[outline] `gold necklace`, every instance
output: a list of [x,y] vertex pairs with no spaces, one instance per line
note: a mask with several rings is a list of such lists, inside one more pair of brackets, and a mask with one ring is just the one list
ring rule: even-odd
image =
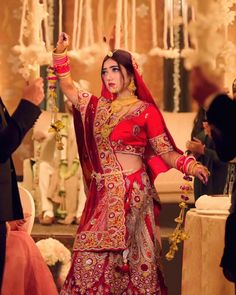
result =
[[[104,138],[108,138],[112,130],[112,128],[116,126],[119,122],[130,110],[133,106],[134,104],[138,102],[138,98],[135,96],[131,96],[127,97],[123,97],[115,100],[111,103],[110,112],[108,112],[108,115],[101,130],[101,134],[103,137]],[[113,122],[107,123],[107,122],[111,117],[113,115],[120,112],[121,111],[123,107],[128,107],[125,111],[121,112],[121,114],[117,116]]]
[[126,97],[123,97],[116,99],[113,101],[112,100],[111,107],[112,113],[117,113],[121,111],[123,107],[129,106],[132,105],[138,101],[137,96],[130,96]]

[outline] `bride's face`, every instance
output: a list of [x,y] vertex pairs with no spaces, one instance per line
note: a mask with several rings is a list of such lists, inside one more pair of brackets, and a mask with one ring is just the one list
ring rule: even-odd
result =
[[117,62],[112,59],[109,59],[105,61],[105,62],[102,69],[102,78],[107,89],[112,93],[120,93],[127,89],[128,86],[130,82],[130,78],[124,66],[120,65],[120,67],[119,67]]

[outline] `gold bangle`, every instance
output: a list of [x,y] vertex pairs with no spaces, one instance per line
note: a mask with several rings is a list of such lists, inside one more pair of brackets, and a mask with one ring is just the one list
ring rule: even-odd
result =
[[58,75],[57,73],[57,77],[60,79],[64,79],[67,78],[71,76],[71,72],[69,72],[64,75]]
[[56,48],[54,48],[52,53],[54,58],[55,56],[57,58],[58,57],[62,57],[67,55],[67,48],[65,48],[65,49],[62,53],[58,53],[54,52],[58,49]]
[[200,162],[196,161],[195,160],[192,164],[192,165],[189,166],[189,170],[188,174],[194,176],[194,168],[197,166],[203,166]]

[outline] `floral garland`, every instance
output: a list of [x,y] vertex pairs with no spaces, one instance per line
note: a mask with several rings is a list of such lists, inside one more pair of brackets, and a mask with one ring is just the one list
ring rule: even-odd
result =
[[56,75],[53,67],[49,66],[48,69],[48,74],[47,78],[48,82],[48,103],[52,114],[51,123],[50,127],[48,131],[50,133],[55,133],[55,138],[57,145],[57,149],[59,150],[63,150],[63,146],[62,137],[61,131],[63,130],[64,126],[61,120],[58,120],[57,117],[58,109],[56,105],[56,97],[57,99],[56,90],[57,77]]
[[177,224],[176,227],[173,233],[170,235],[169,240],[170,247],[168,252],[165,256],[168,261],[172,260],[174,258],[175,254],[175,253],[178,249],[178,244],[185,240],[189,237],[182,226],[184,221],[185,216],[185,212],[188,207],[187,202],[189,199],[189,194],[193,191],[192,187],[190,183],[192,181],[192,177],[188,176],[189,175],[184,175],[183,179],[186,180],[184,184],[180,186],[181,192],[181,201],[179,204],[180,209],[180,213],[178,217],[174,219]]
[[36,242],[36,244],[46,264],[50,267],[50,266],[54,266],[58,263],[62,264],[61,265],[59,276],[59,277],[62,283],[65,279],[70,267],[71,263],[71,253],[69,249],[64,246],[61,242],[55,239],[51,238],[46,238],[48,239],[43,239]]
[[66,180],[75,175],[80,165],[79,160],[77,156],[69,167],[67,158],[68,146],[68,130],[70,127],[71,122],[70,121],[69,114],[63,114],[61,120],[62,125],[63,123],[63,128],[62,128],[60,133],[61,137],[61,142],[63,146],[63,148],[60,152],[59,174],[59,195],[61,199],[60,201],[60,205],[57,210],[57,214],[62,218],[64,218],[65,217],[67,213],[66,208],[66,204],[65,200],[66,196],[65,181]]

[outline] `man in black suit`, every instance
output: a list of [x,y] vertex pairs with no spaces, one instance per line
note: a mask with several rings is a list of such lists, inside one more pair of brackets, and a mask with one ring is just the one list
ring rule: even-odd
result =
[[7,232],[6,227],[6,221],[23,219],[23,214],[18,190],[15,169],[11,157],[12,154],[20,144],[27,131],[31,128],[41,112],[40,108],[38,106],[44,98],[43,84],[43,80],[40,78],[33,81],[24,88],[23,94],[18,106],[12,116],[9,115],[0,97],[0,288],[1,286],[4,268],[6,240],[6,236]]
[[[223,90],[223,84],[220,77],[209,77],[199,68],[192,69],[190,80],[190,88],[192,96],[198,103],[206,109],[207,113],[207,118],[211,128],[211,134],[215,143],[216,150],[221,160],[226,161],[230,161],[236,157],[236,100],[231,99]],[[225,237],[225,246],[221,264],[225,277],[230,281],[236,283],[236,181],[234,184],[232,196],[232,204],[230,212],[226,222]]]

